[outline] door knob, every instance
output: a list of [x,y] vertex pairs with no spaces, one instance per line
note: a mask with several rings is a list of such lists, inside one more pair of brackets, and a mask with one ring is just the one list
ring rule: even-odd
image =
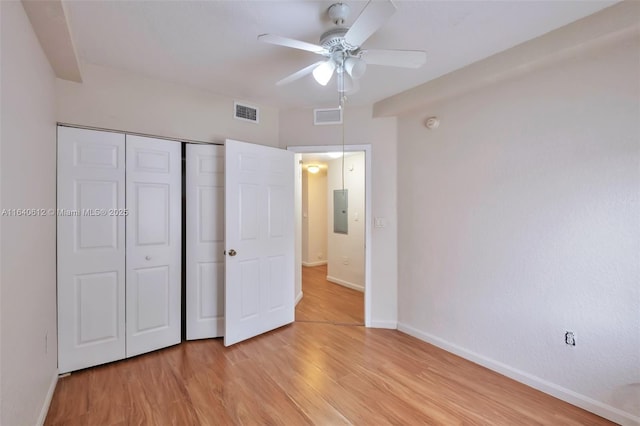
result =
[[151,256],[147,256],[149,255],[145,256],[145,259],[148,260],[146,261],[151,260]]
[[238,253],[233,249],[229,250],[229,256],[234,256]]

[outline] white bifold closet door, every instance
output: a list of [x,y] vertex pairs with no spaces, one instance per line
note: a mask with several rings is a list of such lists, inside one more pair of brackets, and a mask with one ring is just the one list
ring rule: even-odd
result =
[[125,216],[119,215],[125,207],[125,136],[121,134],[63,127],[58,127],[57,255],[58,259],[57,279],[59,372],[63,373],[124,358],[125,354]]
[[126,135],[126,203],[129,214],[126,220],[126,353],[129,357],[179,343],[181,339],[181,180],[181,143],[159,139]]
[[187,340],[217,337],[224,335],[224,184],[225,180],[224,167],[225,155],[224,146],[187,144],[186,149],[186,334]]
[[181,332],[181,143],[100,131],[58,127],[58,251],[58,305],[59,371],[63,373],[121,359],[179,343]]

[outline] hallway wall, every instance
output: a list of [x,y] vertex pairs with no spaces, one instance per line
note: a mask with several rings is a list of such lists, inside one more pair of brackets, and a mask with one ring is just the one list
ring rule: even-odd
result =
[[327,175],[326,169],[322,169],[316,174],[307,172],[304,168],[302,181],[303,183],[303,237],[302,262],[303,266],[314,266],[327,263]]
[[334,190],[342,190],[342,159],[340,158],[328,162],[327,188],[328,234],[328,265],[327,280],[364,292],[365,252],[365,201],[365,155],[362,151],[357,153],[347,153],[344,160],[344,187],[348,192],[348,234],[334,233]]

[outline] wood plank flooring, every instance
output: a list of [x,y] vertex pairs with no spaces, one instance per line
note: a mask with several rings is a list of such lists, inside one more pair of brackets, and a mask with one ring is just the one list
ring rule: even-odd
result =
[[[301,321],[225,349],[221,339],[193,341],[131,359],[80,371],[59,380],[45,425],[312,425],[440,425],[476,424],[493,425],[604,425],[610,422],[400,332],[335,324],[362,321],[362,313],[337,310],[335,318],[328,314],[337,304],[321,308],[300,302],[296,315]],[[322,303],[322,290],[305,288],[303,301],[311,302],[317,297]],[[336,299],[334,291],[347,290],[338,286],[325,293]]]
[[327,281],[327,265],[302,268],[303,297],[296,308],[296,321],[324,322],[347,325],[364,325],[364,293]]

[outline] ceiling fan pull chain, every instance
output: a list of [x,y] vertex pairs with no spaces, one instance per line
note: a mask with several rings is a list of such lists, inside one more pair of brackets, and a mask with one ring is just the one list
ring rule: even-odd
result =
[[342,133],[341,137],[342,143],[342,163],[341,167],[342,183],[342,190],[344,195],[345,185],[345,110],[344,106],[345,102],[345,97],[343,91],[340,95],[340,106],[342,117],[341,133]]

